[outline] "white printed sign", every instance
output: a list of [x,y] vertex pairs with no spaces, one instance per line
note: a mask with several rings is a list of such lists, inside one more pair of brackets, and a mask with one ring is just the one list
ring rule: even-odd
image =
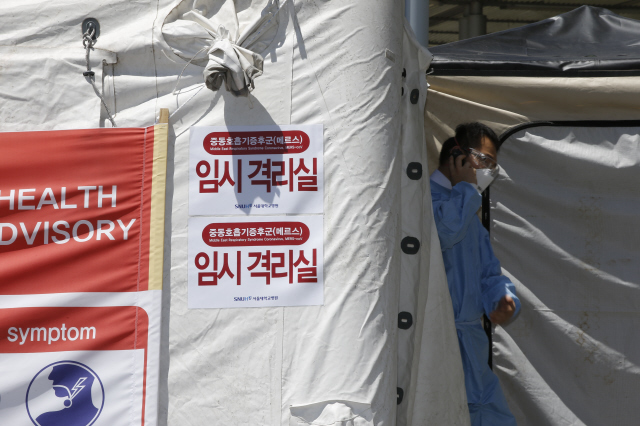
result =
[[200,127],[193,127],[190,134],[189,195],[189,216],[205,216],[238,214],[265,215],[297,213],[303,214],[323,213],[323,125],[273,126]]
[[323,305],[323,216],[286,216],[282,217],[204,218],[196,217],[189,219],[188,308],[222,308]]

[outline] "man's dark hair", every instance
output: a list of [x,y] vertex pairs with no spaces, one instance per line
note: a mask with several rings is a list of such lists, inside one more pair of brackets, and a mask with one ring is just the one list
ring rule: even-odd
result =
[[448,139],[444,142],[440,154],[439,161],[439,165],[443,165],[447,162],[451,154],[451,150],[458,145],[465,150],[469,148],[480,148],[483,137],[487,137],[491,141],[498,152],[501,144],[495,132],[487,126],[478,122],[468,123],[457,125],[455,136]]

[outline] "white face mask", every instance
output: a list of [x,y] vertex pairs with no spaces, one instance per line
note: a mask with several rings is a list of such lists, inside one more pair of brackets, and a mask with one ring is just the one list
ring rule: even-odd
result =
[[492,183],[499,173],[499,166],[491,170],[487,168],[483,169],[475,169],[476,174],[477,184],[480,191],[482,192]]

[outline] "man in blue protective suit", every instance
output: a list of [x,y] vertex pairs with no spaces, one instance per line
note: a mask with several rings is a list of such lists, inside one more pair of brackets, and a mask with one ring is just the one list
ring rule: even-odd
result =
[[489,342],[482,324],[482,315],[486,314],[493,324],[505,324],[519,311],[520,306],[513,283],[501,273],[500,265],[493,252],[487,230],[482,225],[477,214],[482,204],[481,192],[488,187],[498,173],[497,154],[500,144],[495,132],[480,123],[460,124],[456,129],[456,135],[445,142],[440,155],[439,168],[431,175],[431,190],[435,222],[439,236],[454,314],[464,373],[468,405],[472,426],[489,426],[516,425],[515,420],[509,409],[497,378],[488,365]]

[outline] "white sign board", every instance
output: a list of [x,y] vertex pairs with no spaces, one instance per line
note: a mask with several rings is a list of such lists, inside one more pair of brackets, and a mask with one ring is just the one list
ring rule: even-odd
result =
[[323,213],[323,125],[272,126],[200,127],[193,127],[190,134],[189,173],[189,216],[196,216],[265,214],[265,215],[297,213],[302,214]]
[[222,308],[323,305],[323,216],[311,216],[247,217],[219,217],[215,218],[193,217],[189,219],[188,298],[188,308]]

